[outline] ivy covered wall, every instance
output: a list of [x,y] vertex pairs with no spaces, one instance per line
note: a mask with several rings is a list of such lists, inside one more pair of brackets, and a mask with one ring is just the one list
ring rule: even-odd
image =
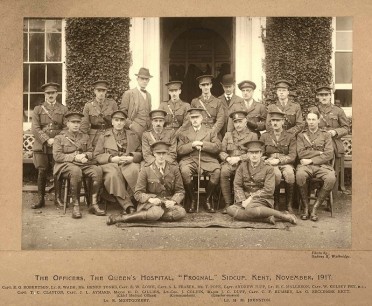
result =
[[122,95],[129,85],[129,70],[131,58],[130,57],[129,38],[130,18],[70,18],[66,20],[66,75],[67,95],[66,102],[69,109],[74,110],[82,111],[84,104],[94,97],[94,92],[91,84],[98,79],[106,79],[110,84],[107,96],[119,103]]
[[277,79],[286,79],[293,84],[291,91],[295,90],[297,96],[294,100],[302,106],[303,113],[307,113],[307,109],[316,102],[315,97],[315,90],[319,85],[326,84],[332,84],[332,69],[331,65],[332,47],[332,18],[324,17],[309,18],[283,17],[272,17],[267,18],[266,29],[266,37],[264,38],[265,54],[266,87],[265,94],[266,98],[272,99],[276,99],[274,84]]

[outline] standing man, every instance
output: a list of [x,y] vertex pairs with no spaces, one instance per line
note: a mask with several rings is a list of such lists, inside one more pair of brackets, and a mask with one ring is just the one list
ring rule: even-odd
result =
[[146,166],[141,170],[136,187],[135,198],[139,202],[137,212],[130,215],[110,216],[107,221],[107,226],[119,222],[152,221],[160,220],[169,222],[181,220],[187,213],[181,204],[185,194],[178,166],[167,162],[166,156],[169,152],[169,144],[161,141],[152,144],[151,146],[155,160],[151,164]]
[[176,136],[188,125],[190,124],[189,120],[187,117],[187,111],[190,107],[190,104],[182,101],[180,98],[181,91],[181,87],[183,83],[182,81],[171,81],[165,84],[167,86],[170,97],[169,101],[160,103],[159,109],[164,110],[167,114],[165,120],[166,126],[173,129],[175,132]]
[[133,213],[135,210],[130,198],[134,193],[140,167],[140,163],[142,159],[141,146],[140,142],[136,134],[129,130],[124,129],[125,122],[127,118],[123,111],[117,110],[112,115],[112,122],[113,128],[108,130],[99,137],[94,153],[95,158],[102,167],[104,179],[104,185],[108,193],[114,196],[123,209],[123,214]]
[[221,177],[220,181],[221,189],[225,202],[225,208],[222,213],[226,214],[226,208],[233,204],[233,199],[231,187],[231,179],[240,163],[248,158],[246,147],[243,145],[246,143],[253,140],[258,140],[258,136],[247,128],[247,112],[243,111],[237,111],[230,114],[230,118],[232,118],[234,126],[234,131],[226,133],[223,139],[221,152],[219,155],[222,161],[221,166]]
[[194,98],[191,102],[191,108],[201,108],[204,110],[203,119],[203,125],[204,125],[218,135],[221,131],[224,125],[225,121],[225,117],[227,116],[226,111],[223,105],[221,100],[215,97],[211,93],[213,75],[203,75],[196,78],[199,83],[199,87],[202,92],[201,96]]
[[[237,84],[242,93],[243,101],[234,104],[231,111],[243,110],[248,113],[247,118],[247,126],[251,131],[256,133],[259,138],[261,136],[260,131],[265,130],[265,122],[267,114],[266,108],[263,104],[258,102],[253,99],[254,90],[256,89],[256,85],[253,81],[245,80]],[[233,131],[233,124],[231,119],[229,118],[228,131]]]
[[313,177],[321,178],[323,181],[323,185],[318,194],[317,200],[315,202],[310,215],[310,219],[313,221],[317,221],[318,217],[316,213],[317,208],[322,204],[333,188],[336,179],[334,170],[330,164],[334,154],[331,135],[325,130],[319,128],[320,116],[318,110],[312,110],[307,115],[306,120],[308,128],[297,135],[297,153],[301,163],[297,166],[296,177],[296,182],[298,186],[304,209],[300,219],[305,220],[309,219],[309,211],[308,190],[307,179]]
[[169,163],[176,163],[177,151],[177,143],[174,130],[172,128],[164,127],[166,115],[167,115],[166,111],[162,110],[154,110],[149,113],[151,120],[152,128],[144,132],[142,138],[142,151],[144,160],[147,165],[151,164],[155,159],[155,158],[151,149],[151,145],[155,142],[162,141],[170,144],[169,151],[166,158]]
[[272,127],[271,131],[263,134],[260,139],[264,144],[264,154],[269,158],[265,161],[274,167],[275,181],[274,204],[274,208],[279,210],[280,184],[282,177],[285,179],[285,185],[287,201],[286,200],[287,210],[291,213],[293,213],[293,207],[292,209],[295,179],[294,166],[296,155],[296,138],[294,134],[290,133],[283,129],[285,118],[285,114],[282,112],[273,112],[275,111],[269,113],[271,123]]
[[[280,111],[285,113],[285,119],[284,123],[283,128],[290,133],[297,135],[304,128],[304,124],[300,104],[296,103],[289,100],[289,89],[292,85],[289,81],[285,80],[278,80],[275,84],[276,92],[278,99],[276,103],[268,105],[268,112],[276,112]],[[271,125],[270,116],[268,116],[266,120],[266,127],[267,131],[273,130]]]
[[[33,162],[38,172],[38,177],[37,181],[38,185],[38,202],[33,204],[30,208],[37,209],[45,206],[45,191],[47,179],[47,173],[53,166],[53,147],[55,136],[61,132],[64,124],[64,115],[68,112],[67,107],[57,102],[56,99],[58,95],[59,84],[51,82],[41,86],[41,88],[44,92],[45,99],[44,103],[35,107],[33,112],[31,129],[35,139],[33,146]],[[59,207],[63,207],[63,204],[60,198],[61,185],[58,181],[54,183],[56,190],[55,206]]]
[[81,126],[81,131],[88,134],[93,147],[94,148],[98,140],[99,136],[103,134],[107,128],[111,128],[111,114],[118,109],[116,102],[112,99],[106,98],[107,91],[108,87],[108,82],[104,80],[99,80],[91,84],[94,86],[94,90],[95,98],[91,101],[86,103],[84,107],[83,112],[84,117]]
[[[224,92],[225,93],[218,98],[222,101],[222,102],[225,108],[226,112],[227,115],[229,115],[235,103],[240,104],[244,103],[243,99],[235,94],[234,92],[235,86],[235,82],[234,78],[232,74],[227,74],[222,77],[221,84],[223,88]],[[229,117],[230,116],[225,116],[225,121],[224,126],[222,132],[223,136],[226,133],[228,124]]]
[[273,195],[275,187],[275,177],[273,167],[264,163],[261,159],[262,155],[263,145],[262,141],[251,141],[246,144],[248,154],[248,160],[242,162],[236,171],[234,182],[235,198],[235,204],[227,208],[227,213],[235,219],[243,221],[260,221],[275,224],[275,218],[296,224],[297,220],[294,214],[283,213],[273,209]]
[[[216,134],[215,130],[207,128],[203,123],[202,125],[204,108],[191,108],[188,110],[191,123],[190,127],[180,133],[178,142],[177,153],[180,160],[179,165],[185,189],[187,194],[191,201],[189,213],[194,213],[196,210],[196,200],[194,196],[194,190],[192,180],[192,176],[198,173],[198,169],[200,168],[201,172],[209,174],[210,178],[208,185],[206,188],[206,200],[205,207],[207,212],[214,213],[212,197],[219,182],[220,172],[220,165],[217,159],[217,156],[221,148],[221,143]],[[199,153],[200,155],[200,166],[199,163]]]
[[104,211],[100,209],[97,200],[98,192],[101,186],[102,180],[102,169],[96,165],[93,159],[92,147],[89,141],[89,136],[80,132],[80,128],[83,114],[75,112],[72,112],[65,115],[67,122],[68,131],[63,131],[60,135],[56,136],[53,148],[53,156],[55,161],[54,170],[54,174],[59,180],[61,177],[70,179],[70,183],[71,195],[73,203],[73,207],[72,218],[82,218],[79,207],[79,200],[83,173],[84,174],[92,179],[92,188],[91,192],[92,196],[92,204],[89,210],[89,212],[98,216],[106,215]]
[[125,124],[125,129],[129,129],[137,134],[140,139],[144,131],[150,127],[149,113],[151,110],[151,95],[146,89],[150,79],[152,77],[149,72],[149,69],[142,67],[136,75],[138,84],[136,88],[128,90],[123,94],[121,103],[120,108],[127,116]]

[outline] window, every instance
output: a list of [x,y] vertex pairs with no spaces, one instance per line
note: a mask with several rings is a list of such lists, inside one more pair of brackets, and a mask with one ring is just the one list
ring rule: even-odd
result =
[[[37,19],[25,18],[23,26],[23,121],[28,128],[32,119],[32,112],[35,106],[44,101],[44,95],[40,87],[47,82],[56,82],[63,86],[63,64],[64,60],[63,51],[63,23],[62,19]],[[56,101],[62,102],[62,96],[63,88],[61,88]]]

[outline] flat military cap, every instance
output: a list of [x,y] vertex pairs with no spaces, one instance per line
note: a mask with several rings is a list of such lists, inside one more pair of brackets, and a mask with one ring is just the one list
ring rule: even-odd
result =
[[66,114],[65,113],[65,118],[69,121],[82,121],[82,117],[83,117],[85,116],[81,113],[77,112],[70,112]]
[[227,74],[223,76],[221,81],[221,85],[226,86],[233,85],[235,83],[234,76],[231,74]]
[[269,112],[270,119],[284,119],[285,117],[285,113],[283,112],[276,111],[273,111]]
[[50,82],[49,83],[43,84],[41,87],[41,89],[45,92],[51,92],[58,91],[58,90],[60,86],[58,83]]
[[163,110],[157,109],[158,110],[154,110],[150,111],[149,115],[151,119],[165,119],[165,118],[167,114],[167,112]]
[[320,86],[316,89],[316,93],[331,93],[333,89],[332,87],[325,85],[324,86]]
[[126,119],[127,117],[124,111],[120,110],[116,110],[118,111],[114,111],[111,115],[111,118],[115,118]]
[[168,153],[169,151],[170,144],[163,141],[158,141],[156,142],[155,142],[150,146],[153,152],[156,153]]
[[234,122],[238,120],[243,120],[241,119],[247,118],[245,117],[249,114],[245,111],[240,110],[238,111],[232,112],[229,116],[231,117]]
[[201,115],[203,114],[204,110],[203,108],[191,108],[186,111],[188,112],[190,116]]
[[241,90],[245,88],[252,88],[254,91],[256,88],[256,84],[253,82],[249,80],[245,80],[243,81],[238,84],[238,88]]
[[212,82],[213,76],[214,75],[200,75],[202,76],[199,76],[195,79],[200,83],[198,84],[210,83]]
[[150,78],[154,77],[150,75],[149,70],[150,69],[142,67],[138,70],[140,71],[136,74],[135,75],[142,78]]
[[248,152],[257,151],[261,151],[264,144],[262,141],[256,140],[252,140],[254,141],[250,141],[244,144],[247,149]]
[[287,89],[293,85],[287,80],[283,79],[276,81],[275,84],[275,88],[287,88]]
[[181,87],[183,83],[182,81],[171,81],[165,84],[167,86],[168,90],[176,90],[181,89]]
[[106,80],[98,80],[92,83],[92,84],[95,88],[100,89],[107,89],[109,84],[108,83]]

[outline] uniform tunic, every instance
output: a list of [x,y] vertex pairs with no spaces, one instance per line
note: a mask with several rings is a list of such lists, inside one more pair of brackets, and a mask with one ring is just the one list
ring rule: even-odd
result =
[[177,136],[180,131],[184,129],[190,125],[190,121],[188,117],[187,111],[190,107],[190,104],[182,101],[180,99],[174,102],[171,100],[164,102],[160,103],[159,109],[166,111],[167,115],[165,119],[166,127],[173,129]]

